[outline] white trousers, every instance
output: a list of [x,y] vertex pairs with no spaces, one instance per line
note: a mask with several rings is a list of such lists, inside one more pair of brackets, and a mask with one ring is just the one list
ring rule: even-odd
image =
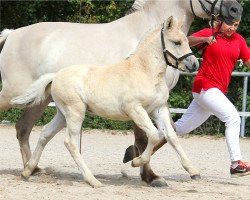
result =
[[223,93],[219,89],[215,88],[212,88],[206,91],[202,90],[200,94],[196,93],[192,93],[194,98],[187,110],[178,121],[175,122],[177,135],[182,135],[186,134],[190,132],[198,127],[208,119],[211,114],[213,114],[223,122],[225,122],[226,129],[225,132],[226,140],[230,156],[231,161],[243,160],[242,159],[239,142],[240,126],[241,120],[239,114],[235,107]]

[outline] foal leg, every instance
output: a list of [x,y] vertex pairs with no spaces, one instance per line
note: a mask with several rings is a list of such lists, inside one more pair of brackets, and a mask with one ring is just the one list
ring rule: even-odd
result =
[[76,106],[74,109],[72,104],[72,107],[67,109],[67,112],[65,116],[66,117],[67,129],[67,136],[64,143],[80,170],[83,176],[84,181],[85,181],[93,187],[99,187],[103,186],[102,183],[95,178],[92,173],[87,166],[79,151],[77,147],[77,143],[79,138],[79,136],[81,129],[82,123],[84,119],[85,111],[86,108],[84,108],[84,111],[80,108]]
[[[126,150],[125,153],[124,157],[123,162],[126,163],[130,161],[134,158],[139,156],[145,149],[147,145],[148,139],[144,131],[141,129],[135,124],[133,126],[135,141],[134,145],[129,146]],[[166,180],[162,177],[159,176],[154,173],[149,163],[140,167],[140,175],[142,180],[154,187],[163,187],[167,186]],[[153,154],[167,142],[165,138],[166,137],[161,137],[159,141],[154,147],[153,152]],[[175,125],[172,119],[170,117],[172,126],[175,130]]]
[[[166,180],[162,177],[155,174],[152,169],[150,165],[150,163],[146,163],[146,164],[140,167],[140,175],[142,180],[147,183],[154,187],[163,187],[167,186],[167,184]],[[137,126],[135,124],[133,128],[134,132],[135,140],[135,145],[130,146],[134,148],[135,148],[138,154],[133,154],[134,157],[136,157],[140,155],[145,149],[148,141],[147,137],[144,131]],[[157,149],[164,145],[166,142],[165,138],[163,136],[158,143],[154,146],[154,152],[156,151],[156,147],[157,145]],[[133,159],[132,157],[131,161]],[[137,149],[138,147],[138,151]]]
[[[135,141],[134,145],[131,145],[126,149],[123,160],[123,163],[126,163],[132,160],[134,159],[132,158],[138,157],[145,149],[147,145],[148,139],[145,132],[141,129],[135,124],[133,126]],[[165,137],[161,137],[154,147],[153,151],[152,155],[153,154],[165,144],[167,143]]]
[[36,147],[29,161],[26,163],[24,171],[22,173],[22,177],[26,179],[29,178],[29,177],[37,166],[38,163],[40,159],[42,152],[44,149],[46,145],[61,129],[65,127],[66,123],[65,124],[65,119],[61,112],[58,109],[57,112],[53,119],[48,124],[44,126],[39,139]]
[[27,163],[31,156],[31,152],[29,142],[29,137],[32,129],[36,121],[36,120],[40,118],[44,110],[47,106],[50,101],[51,101],[51,97],[50,97],[46,99],[42,104],[34,106],[35,107],[26,108],[23,113],[19,120],[17,121],[16,126],[17,138],[19,142],[21,152],[24,168],[26,163]]
[[163,107],[158,110],[158,111],[154,113],[155,121],[159,130],[163,133],[166,139],[171,145],[177,153],[178,154],[182,165],[185,170],[190,174],[191,178],[200,178],[200,174],[198,169],[195,167],[194,167],[192,163],[188,158],[182,147],[176,134],[176,133],[171,125],[170,120],[170,116],[169,111],[167,107]]
[[150,158],[152,154],[154,146],[158,141],[159,140],[159,136],[157,128],[154,126],[146,111],[141,107],[139,106],[140,107],[131,108],[127,109],[127,112],[131,119],[136,123],[138,127],[144,131],[145,131],[146,135],[148,139],[147,145],[141,156],[134,158],[132,162],[132,166],[142,166],[150,161]]
[[[126,150],[124,156],[123,163],[129,162],[130,161],[134,158],[137,157],[145,150],[148,140],[144,131],[139,128],[135,123],[133,126],[135,141],[134,145],[129,146]],[[167,142],[165,138],[166,137],[162,137],[159,141],[154,147],[153,153],[154,153],[163,146]],[[172,126],[175,131],[175,125],[172,118],[170,112],[169,114]]]

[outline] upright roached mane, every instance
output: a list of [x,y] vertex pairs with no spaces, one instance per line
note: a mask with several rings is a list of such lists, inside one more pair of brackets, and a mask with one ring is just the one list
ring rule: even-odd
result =
[[[58,71],[60,69],[73,64],[95,64],[99,65],[115,63],[127,57],[134,51],[140,40],[148,30],[163,22],[168,16],[173,15],[179,19],[184,19],[183,31],[187,33],[194,17],[190,5],[192,3],[195,14],[200,17],[205,18],[209,17],[206,12],[202,9],[201,4],[208,10],[211,10],[211,3],[214,0],[176,0],[172,1],[154,0],[147,0],[141,10],[112,22],[104,24],[88,24],[60,23],[56,22],[52,23],[40,23],[18,29],[6,35],[0,36],[0,46],[3,46],[0,56],[0,65],[2,81],[2,90],[0,94],[0,110],[6,110],[11,107],[10,101],[13,97],[21,94],[36,80],[44,74]],[[43,111],[50,101],[49,96],[44,103],[25,110],[23,114],[16,124],[17,135],[24,165],[29,159],[31,155],[29,143],[29,136],[32,128],[37,119],[42,115]],[[242,8],[236,0],[219,0],[215,6],[214,14],[220,13],[220,7],[225,18],[231,19],[234,14],[241,14]],[[155,175],[151,170],[150,165],[146,165],[140,170],[143,181],[153,184],[155,182],[164,184],[164,179]],[[179,75],[177,70],[167,69],[167,79],[168,88],[173,88],[176,83]]]
[[[146,133],[148,140],[147,147],[140,157],[134,158],[132,164],[137,167],[145,164],[149,162],[154,146],[158,141],[161,136],[168,140],[178,154],[183,167],[189,172],[191,176],[199,173],[185,154],[171,125],[169,111],[166,105],[166,101],[169,95],[169,89],[166,84],[165,77],[167,66],[166,61],[173,66],[183,71],[193,71],[197,70],[199,65],[197,59],[192,55],[185,35],[181,30],[176,19],[171,16],[164,24],[163,29],[159,28],[148,35],[139,46],[134,55],[127,59],[122,61],[117,64],[99,67],[91,65],[75,65],[61,70],[57,73],[45,74],[32,84],[25,94],[15,98],[11,101],[14,106],[25,106],[34,103],[40,103],[51,89],[51,94],[57,108],[57,114],[48,125],[46,125],[42,132],[35,150],[22,173],[23,177],[28,178],[36,167],[45,146],[62,127],[66,126],[67,135],[65,140],[65,144],[79,168],[85,181],[94,187],[103,186],[92,174],[85,163],[77,147],[77,143],[86,111],[88,110],[97,115],[115,120],[133,120],[136,125]],[[181,57],[176,64],[174,57]],[[163,51],[167,52],[165,61]],[[155,127],[150,118],[153,119],[157,127]],[[162,50],[162,42],[165,48]],[[176,41],[180,45],[175,45]]]

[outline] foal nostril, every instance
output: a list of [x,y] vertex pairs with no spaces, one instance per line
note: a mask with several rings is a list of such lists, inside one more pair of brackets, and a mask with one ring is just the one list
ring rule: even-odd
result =
[[197,71],[198,67],[198,66],[195,62],[192,66],[192,68],[191,72],[193,72]]

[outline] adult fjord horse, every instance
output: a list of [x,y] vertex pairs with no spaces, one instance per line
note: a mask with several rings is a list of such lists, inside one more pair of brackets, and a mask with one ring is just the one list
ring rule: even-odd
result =
[[[181,30],[181,26],[175,18],[169,17],[163,26],[149,33],[140,43],[134,54],[130,57],[121,61],[117,64],[99,67],[91,65],[76,65],[67,67],[56,73],[46,74],[42,76],[29,87],[26,93],[13,99],[11,103],[18,106],[24,106],[36,104],[40,104],[47,96],[51,94],[57,108],[56,116],[43,129],[36,148],[22,173],[23,177],[28,178],[36,167],[38,163],[43,150],[48,142],[66,125],[66,134],[65,144],[82,173],[84,180],[92,186],[97,188],[103,185],[96,179],[88,168],[77,147],[77,143],[86,111],[89,111],[100,116],[115,120],[133,120],[136,125],[146,133],[148,140],[147,146],[141,156],[133,159],[132,164],[136,167],[141,166],[149,162],[154,146],[158,142],[160,135],[168,140],[180,157],[183,167],[191,174],[197,174],[198,172],[187,157],[181,146],[170,121],[170,114],[166,104],[169,94],[169,89],[166,84],[167,77],[165,76],[168,65],[180,70],[189,72],[196,71],[199,65],[189,46],[188,41],[185,35]],[[152,118],[158,127],[156,128],[151,120]]]
[[[10,101],[13,97],[21,94],[27,89],[30,84],[36,80],[42,75],[48,73],[55,72],[64,67],[75,64],[91,64],[102,65],[114,63],[129,56],[130,53],[134,51],[140,40],[148,30],[156,25],[161,23],[169,16],[174,15],[178,19],[182,19],[185,15],[183,30],[186,34],[194,18],[194,12],[197,17],[208,18],[211,14],[212,6],[215,14],[221,14],[223,17],[231,19],[237,14],[241,14],[242,8],[236,0],[178,0],[172,1],[152,0],[148,0],[140,11],[128,15],[110,23],[102,24],[52,23],[40,23],[18,29],[1,35],[0,40],[0,50],[2,46],[0,57],[0,67],[2,79],[2,90],[0,94],[0,110],[6,110],[11,107]],[[49,96],[44,103],[25,109],[21,117],[16,124],[17,135],[24,165],[26,164],[31,155],[29,143],[29,136],[35,121],[39,118],[51,99]],[[143,180],[150,183],[160,179],[151,170],[148,164],[141,171],[141,175]],[[178,72],[168,67],[167,74],[174,74],[173,80],[168,80],[167,84],[171,89],[178,79]]]

